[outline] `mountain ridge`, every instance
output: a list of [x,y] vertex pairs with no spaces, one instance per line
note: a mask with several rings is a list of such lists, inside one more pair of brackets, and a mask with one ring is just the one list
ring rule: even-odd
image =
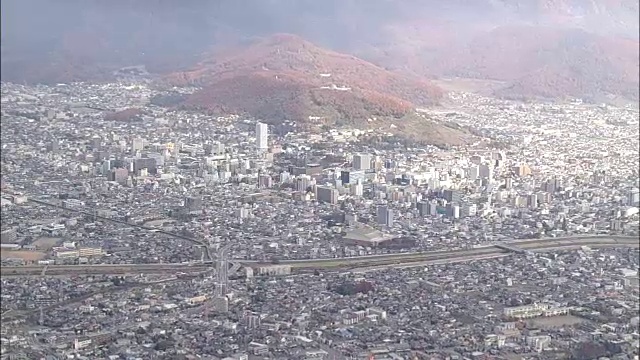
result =
[[[462,144],[469,135],[458,129],[440,129],[438,124],[414,117],[416,104],[434,105],[443,97],[443,90],[426,80],[388,71],[354,56],[323,49],[297,36],[288,34],[277,34],[244,48],[229,52],[212,60],[202,62],[188,71],[170,74],[163,80],[174,86],[197,85],[203,88],[187,98],[182,105],[191,108],[219,113],[243,113],[276,125],[288,120],[309,129],[322,125],[335,126],[346,125],[363,128],[386,128],[389,132],[401,134],[403,127],[394,125],[422,121],[438,133],[448,134],[443,142],[449,144]],[[424,133],[420,140],[430,144],[442,141]]]
[[[494,80],[501,70],[512,91],[576,97],[591,96],[602,86],[606,93],[634,95],[633,87],[637,85],[637,52],[614,48],[626,38],[633,43],[622,48],[638,48],[638,0],[591,1],[587,0],[451,0],[446,2],[433,0],[379,0],[366,3],[362,0],[268,0],[197,2],[171,4],[158,0],[150,0],[144,3],[120,0],[110,2],[70,0],[62,3],[39,0],[0,2],[2,21],[2,80],[55,83],[59,82],[109,80],[114,70],[124,66],[145,65],[150,73],[161,76],[178,70],[191,68],[224,48],[238,46],[249,40],[268,37],[278,33],[291,33],[339,53],[348,53],[387,69],[398,70],[417,78],[473,75]],[[546,81],[534,80],[537,73],[550,80],[555,76],[566,78],[566,92],[543,88]],[[575,34],[579,31],[599,44],[583,52],[569,41],[583,42]],[[484,60],[484,65],[468,52],[478,52]],[[606,79],[611,73],[624,87]],[[541,59],[538,52],[558,55]],[[473,42],[484,43],[488,49],[482,50]],[[553,44],[564,46],[566,50],[553,50]],[[593,56],[599,61],[579,62]],[[528,65],[528,72],[516,69]],[[31,21],[19,21],[27,16]],[[538,32],[543,39],[532,35]]]

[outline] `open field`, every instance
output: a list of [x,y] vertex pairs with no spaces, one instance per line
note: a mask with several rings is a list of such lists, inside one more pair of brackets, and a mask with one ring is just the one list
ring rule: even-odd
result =
[[55,246],[62,240],[61,238],[49,237],[41,237],[39,238],[30,244],[36,246],[38,250],[48,251],[49,250]]
[[2,259],[13,258],[18,258],[22,259],[26,261],[37,261],[43,259],[46,255],[46,253],[38,251],[12,250],[8,250],[2,249],[0,252],[0,256]]

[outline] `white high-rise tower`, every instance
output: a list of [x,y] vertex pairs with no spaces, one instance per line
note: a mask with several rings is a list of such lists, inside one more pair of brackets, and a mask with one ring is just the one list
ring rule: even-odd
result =
[[268,128],[267,124],[262,123],[258,122],[256,125],[256,140],[257,148],[262,151],[266,151],[268,148]]

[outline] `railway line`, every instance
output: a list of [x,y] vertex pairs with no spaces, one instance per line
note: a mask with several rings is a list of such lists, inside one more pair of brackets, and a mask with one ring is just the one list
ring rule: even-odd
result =
[[[345,270],[381,266],[385,266],[437,261],[439,263],[456,262],[475,259],[496,257],[510,253],[504,248],[500,248],[495,245],[487,245],[481,247],[446,251],[436,251],[416,253],[409,253],[374,255],[344,258],[292,260],[281,261],[280,264],[291,266],[294,271],[300,271],[320,269],[340,269]],[[5,277],[28,276],[57,276],[106,274],[119,275],[142,273],[193,273],[212,270],[211,264],[196,263],[182,264],[108,264],[86,265],[50,265],[6,266],[0,267],[0,276]],[[583,237],[551,238],[513,241],[507,243],[513,248],[521,249],[525,252],[539,252],[574,249],[584,246],[595,247],[617,247],[636,248],[640,247],[639,239],[635,237],[623,236],[587,236]],[[245,266],[252,267],[264,266],[272,264],[246,260],[233,260]]]

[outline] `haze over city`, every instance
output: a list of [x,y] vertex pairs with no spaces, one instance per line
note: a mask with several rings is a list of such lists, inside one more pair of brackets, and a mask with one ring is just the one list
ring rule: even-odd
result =
[[187,1],[9,0],[1,2],[1,248],[0,359],[421,359],[448,360],[639,359],[640,262],[639,1],[453,0],[283,0]]

